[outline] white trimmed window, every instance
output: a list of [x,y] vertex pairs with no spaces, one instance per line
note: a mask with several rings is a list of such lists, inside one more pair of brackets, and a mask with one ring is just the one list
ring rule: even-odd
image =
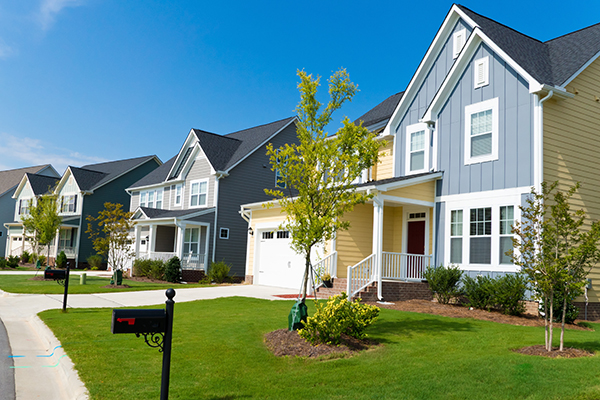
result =
[[485,86],[489,84],[489,57],[488,56],[481,58],[474,61],[474,88],[476,89]]
[[499,264],[512,264],[510,252],[513,250],[512,238],[513,239],[512,229],[514,222],[514,206],[500,206],[500,215],[499,220],[500,224],[499,241]]
[[66,195],[61,197],[61,212],[64,213],[74,213],[76,212],[77,200],[77,195]]
[[182,195],[182,191],[183,189],[182,184],[177,184],[176,186],[175,184],[174,195],[174,205],[179,206],[181,205]]
[[163,188],[155,189],[140,192],[140,206],[143,207],[162,209],[163,197]]
[[[287,187],[286,183],[281,174],[279,169],[276,169],[275,172],[275,186],[278,188],[285,188]],[[278,152],[279,154],[279,149],[277,150],[276,151],[277,156],[277,160],[279,163],[279,159]]]
[[407,152],[406,159],[406,175],[411,174],[427,172],[429,165],[429,129],[426,124],[422,123],[407,126],[406,145]]
[[21,215],[28,215],[31,202],[31,199],[20,199],[19,202],[18,214]]
[[198,181],[194,181],[190,182],[190,207],[206,207],[207,203],[208,179]]
[[197,255],[199,251],[199,238],[200,240],[199,232],[199,228],[186,228],[184,236],[184,244],[183,249],[184,255],[192,254]]
[[463,238],[462,239],[463,231],[463,210],[451,210],[450,233],[450,264],[462,264]]
[[486,207],[484,208],[476,208],[470,209],[470,255],[469,260],[470,264],[491,264],[491,246],[492,224],[492,211],[491,207]]
[[457,58],[460,53],[466,42],[466,29],[463,28],[453,34],[453,58]]
[[220,232],[219,237],[221,239],[229,239],[229,229],[227,228],[220,228]]
[[465,107],[465,165],[495,160],[499,159],[498,158],[498,98],[493,99],[470,105]]

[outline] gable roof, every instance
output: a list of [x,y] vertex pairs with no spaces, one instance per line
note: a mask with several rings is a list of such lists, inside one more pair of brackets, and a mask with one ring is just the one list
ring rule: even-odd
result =
[[588,27],[545,42],[537,40],[493,20],[476,13],[464,6],[458,4],[457,7],[476,23],[485,34],[497,45],[501,48],[517,63],[522,67],[535,79],[540,83],[552,86],[561,86],[583,66],[600,52],[600,23]]
[[363,126],[368,127],[387,120],[391,117],[394,111],[401,99],[404,94],[404,91],[392,95],[361,116],[354,121],[355,124],[359,124],[362,120]]
[[154,185],[162,183],[166,181],[169,173],[178,155],[176,155],[148,174],[138,181],[131,185],[128,189],[133,188],[137,188]]
[[193,216],[196,214],[202,214],[209,213],[215,211],[215,207],[206,208],[198,209],[174,210],[169,210],[159,209],[144,207],[139,207],[139,209],[144,215],[150,219],[167,218],[179,218],[188,216]]
[[268,140],[275,134],[295,120],[295,116],[270,123],[235,132],[222,136],[195,129],[193,130],[202,148],[213,168],[217,171],[226,171],[230,169],[238,163]]
[[19,185],[21,181],[26,173],[35,174],[49,167],[53,169],[50,164],[45,164],[36,166],[22,168],[3,171],[0,171],[0,196],[4,194]]
[[35,196],[46,194],[55,187],[55,186],[60,180],[60,178],[50,177],[36,174],[26,173],[26,178],[29,182]]
[[76,181],[80,190],[85,191],[92,191],[106,184],[122,175],[143,164],[154,159],[160,164],[160,160],[154,155],[146,156],[122,160],[86,165],[80,168],[69,166],[68,168]]

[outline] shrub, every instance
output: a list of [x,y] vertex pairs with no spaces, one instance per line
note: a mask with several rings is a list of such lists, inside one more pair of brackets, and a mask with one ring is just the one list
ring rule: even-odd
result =
[[165,272],[165,263],[161,260],[151,260],[150,267],[149,275],[148,277],[155,280],[164,280]]
[[496,291],[495,293],[497,306],[503,313],[511,315],[521,315],[525,310],[524,300],[527,287],[526,277],[521,274],[509,274],[496,279]]
[[46,256],[42,255],[39,255],[38,257],[38,261],[40,261],[40,266],[46,266],[46,260],[47,262]]
[[98,255],[99,254],[95,254],[89,256],[86,261],[90,266],[93,270],[98,270],[102,268],[102,260],[103,262],[102,256]]
[[229,274],[231,266],[222,261],[214,263],[213,262],[210,266],[208,275],[210,280],[218,284],[225,282],[229,279]]
[[133,270],[134,276],[145,277],[149,277],[150,273],[151,265],[152,260],[146,259],[136,259],[134,262],[133,266]]
[[343,334],[359,339],[363,339],[367,336],[364,331],[369,326],[378,318],[379,312],[379,308],[371,305],[361,304],[359,299],[352,302],[347,301],[347,294],[343,294],[330,297],[326,304],[315,302],[315,312],[313,317],[308,317],[303,328],[298,331],[299,335],[312,344],[324,343],[333,344],[339,344]]
[[25,251],[24,250],[21,256],[21,259],[22,263],[29,263],[29,262],[31,258],[31,254],[29,252]]
[[464,294],[468,300],[467,305],[479,309],[491,310],[495,304],[495,283],[493,279],[487,276],[478,275],[475,279],[466,275],[463,279],[463,285]]
[[181,266],[180,259],[175,256],[168,260],[165,266],[165,280],[169,282],[178,283],[181,279]]
[[7,266],[7,260],[4,258],[0,258],[0,269],[5,269]]
[[430,289],[437,299],[440,304],[448,304],[450,300],[460,295],[461,291],[459,285],[463,273],[457,266],[448,266],[450,267],[439,266],[438,268],[428,267],[424,273],[424,277],[428,282]]
[[13,268],[19,267],[18,266],[18,262],[19,264],[20,257],[16,256],[9,256],[7,262],[8,267]]
[[59,268],[66,268],[67,260],[66,253],[65,255],[64,251],[61,251],[58,255],[56,259],[56,266]]

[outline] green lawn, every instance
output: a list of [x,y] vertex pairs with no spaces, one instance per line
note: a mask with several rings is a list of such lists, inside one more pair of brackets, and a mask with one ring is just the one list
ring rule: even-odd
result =
[[[109,284],[111,279],[107,277],[87,276],[87,281],[86,285],[80,285],[80,276],[72,273],[69,280],[69,294],[82,294],[133,291],[162,289],[166,289],[170,287],[178,288],[205,287],[211,285],[195,284],[166,284],[147,282],[140,282],[124,279],[123,283],[131,288],[103,288]],[[7,292],[14,293],[41,294],[60,294],[64,293],[64,287],[53,281],[31,280],[34,275],[0,275],[0,289]],[[43,270],[37,275],[43,277]]]
[[[543,328],[522,327],[468,319],[457,319],[382,309],[380,318],[369,330],[370,336],[384,345],[353,357],[326,361],[274,356],[266,349],[262,338],[265,333],[285,327],[292,302],[250,299],[237,297],[176,304],[170,391],[170,399],[192,400],[201,399],[469,399],[600,399],[600,360],[599,356],[576,359],[552,359],[515,354],[511,349],[543,343]],[[40,316],[54,332],[75,364],[93,399],[153,399],[159,397],[162,354],[146,345],[143,339],[130,335],[110,333],[111,309],[71,309],[66,315],[56,310],[42,312]],[[600,351],[600,331],[568,331],[565,337],[565,345]],[[309,301],[309,314],[313,310]]]

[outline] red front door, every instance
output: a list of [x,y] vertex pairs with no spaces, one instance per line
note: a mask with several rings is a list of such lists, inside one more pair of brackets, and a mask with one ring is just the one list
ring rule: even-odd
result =
[[422,257],[410,256],[413,255],[425,255],[425,221],[408,221],[407,244],[407,253],[408,253],[406,266],[407,270],[407,278],[422,279],[422,275],[424,271],[424,261]]

